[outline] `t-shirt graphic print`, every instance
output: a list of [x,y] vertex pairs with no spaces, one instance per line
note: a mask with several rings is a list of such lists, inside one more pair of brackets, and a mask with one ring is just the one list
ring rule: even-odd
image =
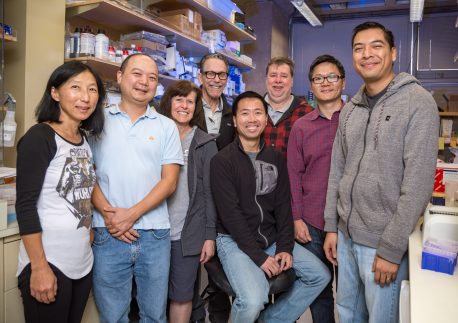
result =
[[96,181],[96,177],[91,158],[87,149],[76,147],[69,150],[70,156],[66,157],[65,163],[58,183],[56,189],[59,196],[65,199],[68,209],[79,221],[77,228],[85,227],[89,229],[90,228],[92,219],[91,195]]

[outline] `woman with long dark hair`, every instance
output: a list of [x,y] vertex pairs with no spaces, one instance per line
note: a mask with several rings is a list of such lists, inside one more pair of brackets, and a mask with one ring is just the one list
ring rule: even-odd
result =
[[49,78],[44,94],[36,110],[37,124],[31,127],[18,143],[17,168],[17,195],[16,210],[21,238],[18,265],[18,281],[23,300],[25,318],[27,322],[80,322],[84,311],[91,287],[93,258],[90,240],[92,210],[91,205],[91,195],[96,179],[92,162],[92,154],[86,138],[87,134],[97,136],[102,132],[104,122],[103,111],[105,92],[101,79],[89,66],[79,62],[69,62],[58,67]]

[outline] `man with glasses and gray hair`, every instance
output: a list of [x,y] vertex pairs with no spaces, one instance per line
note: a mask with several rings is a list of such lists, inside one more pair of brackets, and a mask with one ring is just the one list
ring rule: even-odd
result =
[[[198,76],[199,80],[202,85],[202,107],[205,117],[205,123],[203,123],[203,130],[210,134],[220,134],[215,140],[219,151],[234,140],[234,131],[232,109],[226,100],[223,91],[227,84],[228,78],[229,64],[224,56],[218,53],[211,53],[202,58],[200,64],[200,72]],[[208,296],[208,309],[210,321],[214,323],[227,322],[230,314],[231,304],[228,296],[223,292],[209,279],[209,284],[206,289]],[[200,288],[200,274],[195,287],[195,293],[193,301],[193,310],[191,318],[191,322],[205,322],[205,311],[202,299],[199,294]]]
[[211,134],[220,134],[216,141],[219,150],[223,148],[228,144],[233,141],[234,135],[234,130],[232,116],[232,111],[230,106],[227,102],[223,93],[224,89],[227,86],[229,65],[225,57],[218,53],[210,54],[203,57],[200,63],[200,72],[198,77],[202,87],[203,110],[205,114],[205,131]]
[[[318,257],[333,274],[333,264],[327,260],[323,248],[325,236],[324,227],[324,213],[329,172],[330,168],[332,147],[338,126],[340,111],[343,106],[341,95],[345,85],[345,70],[341,63],[331,55],[321,55],[312,62],[309,72],[310,85],[317,102],[317,108],[299,119],[292,128],[288,143],[287,156],[291,190],[295,237],[296,241]],[[334,301],[331,281],[310,306],[314,323],[334,323]]]

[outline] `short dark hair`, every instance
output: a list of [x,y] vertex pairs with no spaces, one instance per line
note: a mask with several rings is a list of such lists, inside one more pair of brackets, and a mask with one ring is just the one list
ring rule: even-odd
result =
[[120,71],[123,72],[124,72],[127,67],[128,63],[131,59],[132,57],[141,56],[145,56],[149,58],[155,63],[154,59],[150,56],[145,53],[139,52],[140,53],[135,53],[130,55],[125,58],[120,67]]
[[239,102],[244,99],[257,99],[261,101],[264,107],[266,115],[268,112],[268,107],[267,103],[261,95],[256,92],[252,91],[247,91],[237,96],[234,101],[232,106],[232,110],[233,116],[236,116],[238,108]]
[[202,129],[205,121],[203,109],[202,104],[202,92],[196,85],[189,81],[185,80],[181,80],[176,82],[169,86],[164,94],[161,99],[159,107],[157,111],[167,117],[173,119],[171,113],[172,99],[177,96],[181,97],[185,97],[193,92],[196,94],[195,109],[193,116],[190,122],[190,126],[197,126]]
[[94,112],[85,120],[81,122],[80,128],[88,132],[89,134],[97,136],[102,132],[104,123],[104,114],[103,109],[105,104],[106,92],[101,79],[97,73],[89,66],[81,62],[76,61],[72,61],[63,64],[56,68],[51,75],[48,81],[42,98],[36,108],[35,115],[38,123],[47,122],[61,123],[60,118],[61,110],[58,102],[53,99],[51,95],[52,88],[58,89],[71,78],[86,71],[90,72],[94,77],[96,81],[99,97]]
[[284,64],[289,66],[290,71],[292,78],[294,75],[294,70],[295,64],[293,60],[288,57],[280,56],[275,57],[271,58],[267,65],[266,70],[266,74],[267,76],[270,66],[275,65],[282,65]]
[[204,72],[203,69],[205,62],[210,59],[218,59],[224,62],[226,66],[226,70],[228,73],[229,69],[229,64],[227,59],[226,58],[226,57],[219,53],[211,53],[202,57],[199,66],[201,73]]
[[390,49],[394,47],[396,47],[394,43],[394,37],[392,32],[379,23],[371,21],[368,21],[361,24],[360,24],[353,29],[352,42],[351,44],[353,48],[354,42],[354,40],[357,34],[362,31],[369,29],[379,29],[383,31],[385,39],[388,43],[390,47]]
[[323,63],[330,63],[334,65],[338,68],[341,78],[344,79],[345,77],[345,70],[343,66],[339,60],[338,60],[333,56],[326,54],[325,55],[321,55],[316,58],[315,59],[312,63],[310,67],[308,77],[310,82],[311,80],[312,82],[313,74],[315,67]]

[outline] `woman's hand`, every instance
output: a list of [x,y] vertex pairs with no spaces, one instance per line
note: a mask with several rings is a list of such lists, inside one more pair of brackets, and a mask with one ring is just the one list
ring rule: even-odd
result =
[[47,264],[37,268],[32,268],[31,273],[30,282],[30,286],[31,296],[35,298],[39,302],[48,304],[55,301],[57,293],[57,279],[49,265]]
[[205,264],[207,262],[214,256],[215,252],[215,241],[213,240],[205,240],[204,245],[203,245],[201,254],[200,259],[201,264]]

